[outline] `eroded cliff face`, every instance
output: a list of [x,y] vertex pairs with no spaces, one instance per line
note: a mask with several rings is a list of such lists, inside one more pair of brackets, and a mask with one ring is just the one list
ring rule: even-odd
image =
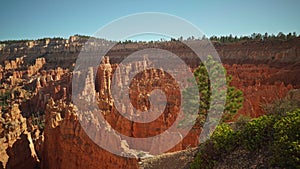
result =
[[[66,100],[66,89],[59,85],[68,86],[69,84],[62,80],[61,75],[66,74],[67,71],[60,68],[53,70],[44,70],[44,66],[46,62],[44,58],[37,58],[32,66],[24,62],[24,56],[10,61],[6,61],[4,66],[0,68],[1,79],[0,92],[0,100],[1,124],[0,128],[1,156],[0,160],[2,168],[32,168],[40,168],[40,162],[43,152],[43,143],[44,137],[43,135],[44,111],[49,98],[62,99]],[[64,79],[68,79],[65,76]]]
[[[88,51],[92,49],[88,48],[83,48],[83,45],[87,42],[88,38],[83,38],[76,36],[72,36],[68,39],[56,38],[46,38],[38,40],[34,40],[22,41],[17,43],[5,44],[0,44],[0,53],[1,57],[0,59],[0,63],[4,63],[8,60],[13,60],[17,58],[25,56],[24,59],[25,62],[31,64],[38,58],[44,58],[47,60],[47,64],[44,66],[48,69],[53,69],[57,67],[68,68],[73,68],[75,62],[80,51],[83,50]],[[111,42],[104,40],[98,40],[95,46],[92,47],[94,50],[100,46],[105,46],[111,43]]]
[[[263,107],[264,104],[270,103],[277,99],[285,97],[290,90],[297,87],[298,81],[286,81],[284,76],[278,79],[278,75],[282,72],[286,72],[285,68],[271,67],[266,64],[261,64],[257,65],[251,64],[234,64],[232,65],[224,64],[227,74],[232,77],[231,85],[243,91],[244,101],[243,108],[239,110],[237,117],[240,115],[246,115],[252,117],[257,117],[265,114]],[[147,137],[157,135],[161,133],[170,127],[176,119],[178,112],[180,99],[174,100],[169,99],[165,110],[162,116],[150,124],[140,124],[126,120],[115,108],[111,96],[111,86],[112,80],[119,86],[125,85],[126,83],[130,83],[126,76],[117,76],[121,73],[115,71],[121,71],[134,73],[138,66],[146,66],[148,63],[147,59],[144,61],[133,63],[122,70],[115,68],[119,65],[115,64],[110,65],[108,61],[100,66],[97,72],[96,81],[96,90],[100,92],[99,96],[100,102],[100,107],[106,110],[105,115],[106,120],[112,125],[112,127],[121,133],[133,137]],[[180,91],[174,82],[172,82],[172,77],[170,77],[163,71],[153,69],[149,69],[136,75],[130,85],[130,90],[131,104],[136,108],[143,111],[149,109],[149,93],[154,89],[152,84],[156,84],[167,96],[172,96],[175,98],[180,98]],[[198,139],[201,129],[192,129],[185,138],[172,149],[169,151],[174,151],[187,148],[188,147],[194,147],[199,144]],[[122,112],[135,113],[128,107],[123,107]],[[288,71],[292,77],[296,77],[299,75],[293,70]],[[123,96],[121,91],[117,98],[118,100],[124,100]],[[117,75],[112,79],[111,79],[114,73]],[[88,89],[92,88],[95,85],[91,85]],[[144,146],[139,147],[135,147],[139,149]],[[124,90],[120,88],[122,92]],[[169,105],[175,105],[173,107]]]
[[[50,100],[46,110],[45,138],[44,145],[44,151],[42,159],[42,168],[53,169],[57,168],[64,169],[72,168],[77,169],[85,168],[89,169],[100,168],[137,168],[137,158],[126,158],[115,155],[99,147],[86,133],[82,128],[76,112],[77,108],[73,104],[67,105],[60,100],[56,103],[52,100]],[[123,147],[124,153],[128,153],[125,145],[122,145],[121,139],[115,135],[115,138],[104,137],[104,134],[100,139],[104,139],[108,142],[112,141],[112,147]],[[91,123],[97,123],[96,121],[91,121]],[[92,127],[97,125],[98,124],[93,124]],[[118,141],[113,142],[116,139],[120,140]]]
[[[228,75],[232,76],[231,84],[242,91],[244,96],[244,101],[243,108],[239,110],[239,113],[253,117],[257,117],[265,114],[263,107],[264,104],[270,103],[277,99],[285,97],[288,91],[294,88],[297,88],[296,82],[291,84],[283,80],[286,77],[282,77],[282,80],[277,79],[277,75],[284,70],[263,64],[259,65],[247,64],[242,64],[240,65],[235,64],[231,65],[223,65],[227,71]],[[293,70],[290,71],[290,76],[297,76],[297,72],[293,72]]]
[[[128,137],[141,138],[153,137],[162,133],[172,126],[178,116],[180,109],[180,89],[177,83],[172,76],[161,69],[146,69],[150,62],[147,58],[141,61],[136,62],[123,66],[119,69],[116,69],[118,65],[110,65],[108,57],[104,59],[104,63],[98,69],[96,78],[98,81],[96,88],[98,87],[99,95],[99,107],[103,112],[105,118],[115,130]],[[168,142],[172,145],[172,140],[181,140],[183,136],[181,132],[171,132],[169,137],[171,140],[165,140],[161,137],[156,138],[161,140],[161,144],[156,144],[155,140],[145,141],[142,143],[128,141],[129,146],[134,149],[146,151],[152,154],[158,153],[158,151],[166,147],[166,142]],[[164,98],[158,98],[150,106],[150,100],[152,90],[161,90],[164,94],[167,101],[166,105],[161,104],[164,100]],[[148,113],[146,118],[155,120],[145,123],[136,122],[128,120],[132,117],[142,120],[144,117],[141,113],[150,109],[152,105],[152,114]],[[182,149],[182,143],[178,142],[175,147],[170,147],[170,151],[177,151]],[[135,75],[131,82],[128,76],[122,76],[121,72],[126,72]],[[117,87],[111,87],[112,80],[114,72],[115,74],[113,81]],[[123,106],[116,108],[116,103],[117,103]],[[145,71],[137,72],[140,68]],[[157,113],[161,114],[156,118],[155,117]],[[114,93],[114,98],[112,98],[112,93]],[[129,94],[130,99],[127,99]],[[100,77],[105,77],[104,79]]]
[[[0,55],[1,53],[0,63],[3,63],[7,60],[11,60],[26,55],[25,62],[32,63],[37,58],[44,57],[47,61],[46,68],[55,68],[59,64],[60,67],[72,69],[73,67],[78,55],[81,50],[88,51],[94,51],[98,48],[105,47],[113,44],[112,42],[104,40],[90,41],[86,38],[76,36],[72,36],[68,39],[52,38],[54,39],[47,38],[39,40],[22,42],[9,44],[0,44]],[[300,47],[300,38],[298,37],[288,40],[266,40],[262,41],[252,40],[247,40],[234,43],[224,43],[212,42],[216,49],[223,63],[230,64],[270,64],[282,67],[291,64],[299,63]],[[181,42],[172,41],[170,42],[146,43],[143,42],[139,43],[117,44],[109,51],[107,55],[111,56],[111,64],[119,63],[129,55],[136,51],[148,48],[158,48],[170,51],[182,58],[188,64],[191,66],[196,66],[200,62],[192,51],[186,45]],[[84,45],[87,41],[89,45]]]
[[0,139],[1,145],[1,166],[5,168],[35,168],[39,167],[39,159],[34,147],[34,139],[39,137],[39,133],[35,138],[36,128],[26,119],[23,113],[25,113],[24,111],[20,110],[20,106],[23,101],[30,98],[30,93],[23,88],[23,85],[28,83],[28,79],[30,76],[29,72],[36,73],[43,65],[45,60],[41,59],[37,59],[36,64],[27,69],[24,63],[23,57],[15,59],[17,60],[6,61],[4,67],[0,68],[1,80],[0,78],[1,84],[0,90],[1,96],[1,103],[0,107],[1,117],[1,129],[0,131],[1,135]]
[[0,117],[1,126],[0,127],[0,168],[6,168],[11,169],[18,168],[31,169],[39,167],[39,160],[37,156],[31,136],[31,133],[27,129],[26,119],[22,116],[17,104],[14,104],[11,109]]

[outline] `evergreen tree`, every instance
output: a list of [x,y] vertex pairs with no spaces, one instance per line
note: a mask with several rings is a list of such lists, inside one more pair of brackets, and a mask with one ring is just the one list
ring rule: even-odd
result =
[[[211,105],[214,106],[213,109],[218,111],[218,103],[211,104],[211,101],[215,99],[212,96],[212,87],[218,90],[217,94],[215,97],[224,97],[226,94],[225,108],[223,111],[222,121],[231,121],[243,104],[243,92],[230,85],[231,80],[231,76],[226,76],[226,80],[227,90],[219,90],[223,86],[218,86],[220,83],[217,82],[221,79],[218,79],[218,74],[223,71],[226,75],[226,72],[222,65],[217,62],[213,60],[212,56],[208,56],[207,60],[203,63],[201,63],[199,67],[195,69],[194,74],[197,84],[199,94],[200,98],[199,99],[199,108],[197,121],[197,125],[202,127],[207,117]],[[189,112],[194,111],[198,111],[189,105],[194,105],[194,103],[190,103],[184,106],[185,111],[188,110]],[[198,92],[194,89],[188,89],[183,92],[184,96],[188,95],[192,92]],[[206,66],[211,71],[211,75],[215,77],[210,78],[207,71]],[[194,102],[194,99],[190,99],[190,102]],[[210,83],[212,79],[213,83]]]

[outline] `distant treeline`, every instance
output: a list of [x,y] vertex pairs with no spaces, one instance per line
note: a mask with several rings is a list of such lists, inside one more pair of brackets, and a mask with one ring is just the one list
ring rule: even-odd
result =
[[[208,39],[215,42],[225,43],[229,43],[242,41],[249,40],[259,40],[257,41],[266,40],[289,40],[298,37],[300,37],[296,32],[284,34],[285,33],[280,32],[276,35],[272,34],[268,34],[267,31],[265,34],[257,33],[252,33],[251,35],[247,36],[233,36],[232,34],[225,36],[212,36],[209,38],[205,36],[196,38],[193,36],[187,38],[179,37],[178,39],[172,38],[169,40],[163,39],[156,41],[135,41],[131,40],[119,41],[118,44],[139,43],[143,42],[152,43],[166,41],[180,41],[201,40],[206,40]],[[20,40],[10,40],[0,41],[0,44],[5,44],[24,43],[30,41],[34,41],[32,40],[27,39],[24,39]],[[41,41],[46,39],[61,40],[65,38],[59,37],[55,37],[53,38],[47,38],[37,39],[37,41]],[[83,39],[88,40],[88,39],[93,37],[89,36],[87,36],[77,34],[73,36],[77,36]]]
[[276,40],[289,40],[298,37],[300,37],[296,32],[290,33],[285,34],[281,32],[280,31],[277,35],[265,33],[266,34],[256,33],[252,33],[251,35],[247,36],[233,36],[232,34],[225,36],[212,36],[209,38],[204,35],[201,37],[196,38],[193,36],[186,38],[180,37],[176,39],[177,38],[172,38],[169,40],[163,39],[163,38],[157,41],[138,41],[130,40],[120,41],[117,43],[121,44],[140,43],[153,43],[157,42],[176,41],[183,41],[202,40],[207,40],[209,39],[210,41],[222,43],[231,43],[235,42],[253,40],[257,41]]
[[8,45],[18,43],[25,43],[29,41],[45,41],[47,39],[58,40],[62,40],[65,38],[59,37],[49,38],[49,37],[47,38],[42,38],[34,40],[32,39],[28,39],[14,40],[10,40],[0,41],[0,44],[6,44]]
[[230,34],[229,36],[219,36],[221,37],[214,36],[210,37],[211,42],[212,41],[216,41],[222,43],[228,43],[241,41],[246,40],[259,40],[257,41],[266,40],[289,40],[300,36],[296,34],[296,32],[285,34],[281,32],[280,31],[277,35],[265,33],[266,34],[254,33],[249,36],[239,36],[241,37],[234,36]]

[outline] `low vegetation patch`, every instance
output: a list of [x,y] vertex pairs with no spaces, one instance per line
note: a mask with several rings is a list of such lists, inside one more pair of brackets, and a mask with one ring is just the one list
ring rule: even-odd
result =
[[294,111],[285,113],[265,115],[250,121],[251,122],[246,123],[244,127],[237,131],[235,131],[226,123],[222,123],[217,127],[210,140],[200,145],[200,150],[190,168],[194,169],[205,168],[213,168],[221,158],[238,148],[242,148],[251,152],[263,149],[271,154],[268,166],[284,168],[300,168],[300,132],[299,128],[300,124],[300,109]]

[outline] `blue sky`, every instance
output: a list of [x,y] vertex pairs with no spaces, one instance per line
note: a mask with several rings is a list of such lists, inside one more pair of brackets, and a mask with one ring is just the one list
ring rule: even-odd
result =
[[254,0],[250,1],[236,0],[212,0],[208,1],[194,0],[187,1],[179,0],[108,0],[103,1],[99,0],[64,0],[51,0],[46,1],[42,0],[2,0],[0,8],[0,40],[17,39],[34,39],[46,37],[62,37],[66,38],[75,34],[91,35],[104,25],[123,16],[140,12],[163,12],[178,16],[189,21],[198,27],[208,36],[217,35],[249,35],[254,32],[265,33],[265,32],[277,34],[279,32],[295,32],[300,33],[300,0]]

